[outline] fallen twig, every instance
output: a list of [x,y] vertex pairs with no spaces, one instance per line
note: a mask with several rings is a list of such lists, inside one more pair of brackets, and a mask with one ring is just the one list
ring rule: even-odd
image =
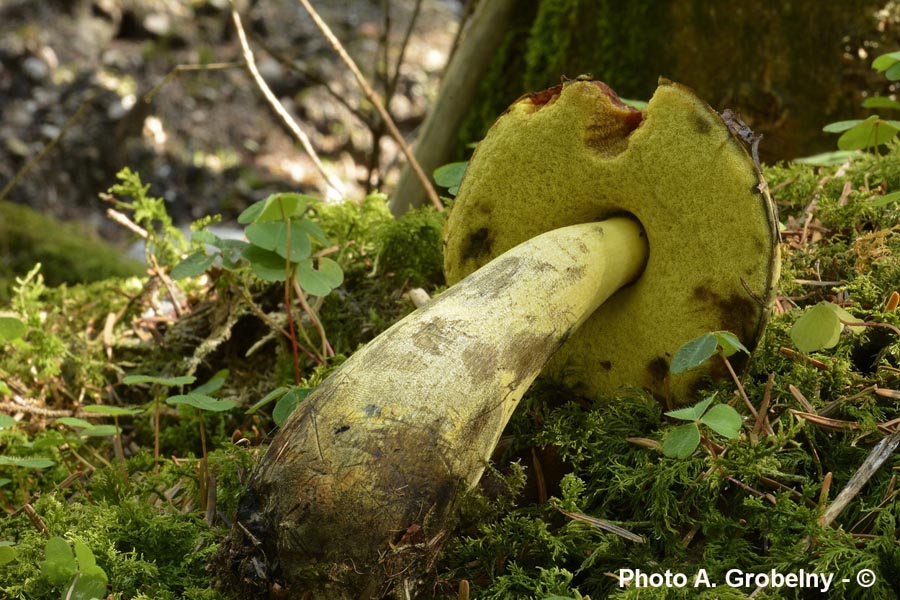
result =
[[869,455],[835,499],[828,507],[819,519],[819,524],[824,527],[829,525],[833,522],[897,448],[900,443],[900,432],[895,432],[881,440],[872,450]]
[[755,408],[746,393],[744,388],[732,366],[726,357],[722,353],[721,357],[727,368],[737,388],[739,394],[748,409],[755,420],[759,420],[759,416]]
[[808,362],[818,369],[827,371],[830,367],[825,363],[786,347],[782,347],[778,350],[783,354],[792,358],[797,358]]
[[565,510],[553,502],[553,506],[562,514],[574,520],[580,521],[607,532],[612,533],[630,541],[637,543],[645,543],[646,541],[643,537],[608,521],[583,514]]

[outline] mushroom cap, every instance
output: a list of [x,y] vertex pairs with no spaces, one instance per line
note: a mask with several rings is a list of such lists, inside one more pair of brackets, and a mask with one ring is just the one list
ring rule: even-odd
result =
[[774,206],[761,173],[744,146],[715,111],[684,86],[660,78],[659,86],[643,113],[625,106],[603,82],[572,80],[545,91],[523,96],[498,119],[477,147],[468,167],[444,232],[446,278],[451,285],[514,246],[547,230],[628,213],[640,221],[648,237],[650,254],[643,274],[604,303],[564,344],[544,371],[594,395],[613,392],[620,386],[643,387],[665,402],[689,403],[706,376],[721,377],[727,373],[719,360],[711,360],[696,369],[675,375],[668,370],[673,355],[686,341],[713,331],[730,330],[752,350],[764,326],[772,301],[779,268],[777,221]]

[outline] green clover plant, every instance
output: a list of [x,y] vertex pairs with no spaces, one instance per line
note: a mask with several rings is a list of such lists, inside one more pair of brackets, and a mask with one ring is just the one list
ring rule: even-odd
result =
[[[667,433],[662,442],[662,451],[666,456],[676,458],[685,458],[691,455],[699,445],[701,440],[701,425],[728,439],[738,438],[742,423],[742,419],[735,409],[726,404],[717,404],[711,407],[714,400],[713,396],[699,402],[692,406],[666,412],[665,415],[688,423],[675,427]],[[718,352],[723,361],[728,364],[727,357],[739,351],[749,354],[748,350],[733,333],[726,331],[717,331],[702,335],[687,342],[675,353],[670,368],[671,373],[680,373],[698,367]]]
[[[872,115],[865,119],[857,119],[841,121],[829,124],[824,127],[823,131],[831,133],[841,133],[837,145],[840,150],[846,152],[869,149],[874,149],[895,139],[900,130],[900,121],[884,119],[878,115]],[[872,69],[884,74],[889,81],[900,81],[900,51],[877,56],[872,63]],[[863,108],[900,109],[900,102],[888,97],[876,96],[865,99],[862,104]]]
[[245,226],[246,241],[222,239],[205,228],[194,232],[195,250],[172,269],[171,276],[176,279],[199,276],[218,261],[226,271],[235,271],[245,266],[259,279],[271,283],[284,282],[285,305],[288,309],[288,330],[277,327],[290,341],[294,358],[295,380],[300,380],[298,351],[300,347],[294,327],[295,323],[291,308],[294,296],[316,327],[322,339],[321,351],[315,350],[302,326],[300,331],[309,347],[303,347],[304,352],[320,364],[325,363],[332,352],[321,323],[315,311],[306,300],[305,295],[324,297],[342,284],[344,275],[339,263],[326,256],[330,251],[328,238],[318,224],[306,217],[317,199],[297,193],[277,193],[251,205],[238,216],[238,222]]
[[467,167],[467,161],[444,164],[433,171],[433,178],[436,184],[443,188],[447,188],[448,195],[455,197],[457,194]]
[[207,456],[206,435],[203,417],[203,411],[216,412],[222,412],[233,409],[237,403],[232,399],[218,399],[210,396],[223,387],[229,373],[228,369],[223,369],[215,374],[205,383],[195,388],[186,394],[170,396],[166,399],[166,403],[175,406],[190,406],[198,410],[198,415],[202,457],[205,463]]
[[727,404],[717,404],[711,407],[715,396],[703,400],[692,406],[666,412],[665,415],[681,421],[689,422],[678,426],[669,431],[662,442],[662,451],[666,456],[674,458],[685,458],[691,455],[699,445],[701,440],[700,424],[728,439],[735,439],[739,436],[742,420],[736,410]]
[[272,402],[277,400],[276,404],[272,412],[272,418],[276,425],[280,427],[285,423],[288,417],[299,404],[303,400],[312,392],[313,388],[294,386],[281,386],[270,392],[246,411],[246,414],[250,415],[256,412],[261,408]]
[[96,564],[96,559],[89,547],[80,541],[74,541],[74,553],[68,542],[63,537],[53,536],[47,542],[45,548],[45,558],[41,565],[41,573],[51,584],[63,588],[62,599],[67,600],[104,600],[107,596],[108,577],[104,570]]
[[152,386],[154,399],[153,419],[155,440],[154,441],[154,459],[158,464],[160,453],[160,403],[163,387],[173,387],[189,385],[196,381],[195,376],[162,377],[138,374],[126,376],[122,382],[127,385],[149,384]]
[[843,308],[831,302],[821,302],[806,310],[796,321],[791,328],[790,336],[794,344],[801,352],[808,353],[835,347],[845,329],[854,334],[860,333],[866,327],[859,325],[845,325],[849,323],[860,322]]

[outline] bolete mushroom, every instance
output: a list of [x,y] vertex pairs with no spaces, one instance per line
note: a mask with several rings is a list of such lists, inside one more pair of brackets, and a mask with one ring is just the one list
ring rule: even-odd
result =
[[698,377],[668,375],[668,358],[687,340],[713,330],[731,329],[751,348],[762,327],[772,294],[778,261],[773,209],[760,172],[718,115],[686,88],[664,80],[643,114],[624,106],[610,89],[598,82],[576,81],[521,98],[502,116],[479,145],[470,164],[446,230],[446,272],[455,285],[356,352],[300,405],[269,447],[240,503],[236,525],[219,559],[245,584],[287,583],[290,598],[352,598],[411,597],[440,548],[457,494],[477,483],[517,402],[549,361],[554,372],[568,368],[593,392],[614,390],[619,385],[642,386],[673,401],[687,401]]

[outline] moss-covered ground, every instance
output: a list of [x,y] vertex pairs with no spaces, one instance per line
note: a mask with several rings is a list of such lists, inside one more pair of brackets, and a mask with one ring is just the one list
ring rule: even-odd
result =
[[[748,598],[756,590],[723,586],[727,570],[835,573],[837,582],[829,598],[900,598],[900,453],[888,458],[828,526],[819,521],[880,441],[897,428],[900,408],[900,335],[900,312],[887,304],[900,285],[900,201],[878,202],[883,194],[900,190],[900,150],[884,156],[860,155],[845,168],[777,165],[767,169],[768,183],[778,201],[783,241],[783,280],[770,324],[741,384],[758,417],[753,417],[731,381],[712,383],[696,400],[713,395],[743,412],[742,436],[730,441],[713,434],[688,459],[665,458],[657,443],[677,424],[643,391],[624,389],[605,398],[583,398],[552,380],[537,384],[514,416],[488,475],[461,505],[458,528],[432,573],[435,598]],[[241,488],[273,429],[272,403],[249,415],[246,411],[265,394],[294,380],[290,346],[271,326],[284,321],[283,294],[242,272],[213,267],[201,277],[173,282],[160,277],[103,280],[92,284],[47,287],[37,272],[15,284],[8,307],[27,324],[25,336],[0,346],[0,479],[0,597],[34,600],[64,598],[68,585],[55,584],[44,546],[55,535],[87,546],[108,578],[108,594],[114,599],[225,599],[212,587],[206,564],[230,525]],[[300,356],[301,384],[312,387],[334,365],[413,308],[404,294],[412,285],[439,294],[441,216],[427,209],[393,221],[379,196],[361,203],[319,207],[314,216],[337,249],[332,255],[344,269],[344,283],[317,308],[336,356],[323,366]],[[202,415],[208,456],[203,460],[197,409],[163,405],[160,418],[160,459],[154,459],[153,400],[193,389],[124,381],[127,375],[194,376],[200,385],[222,369],[230,370],[218,397],[236,400],[236,409]],[[806,355],[796,350],[789,331],[805,309],[821,301],[837,302],[868,326],[859,334],[844,333],[834,348]],[[615,573],[627,568],[692,575],[703,568],[716,589],[640,589],[619,587]],[[113,419],[83,411],[92,404],[143,408],[138,415],[118,417],[122,432],[78,426],[70,417],[113,426]],[[754,598],[818,598],[815,589],[760,590]],[[860,569],[871,569],[877,582],[867,589],[853,582]],[[15,462],[12,457],[50,459],[51,466]],[[633,535],[608,532],[597,521],[622,527]],[[316,331],[296,314],[317,344]]]

